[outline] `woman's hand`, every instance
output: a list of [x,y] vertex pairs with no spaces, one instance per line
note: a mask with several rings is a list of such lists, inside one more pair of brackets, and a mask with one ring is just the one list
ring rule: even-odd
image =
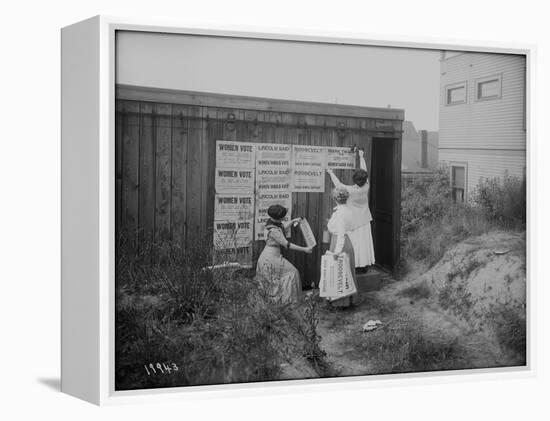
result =
[[312,247],[304,247],[304,252],[307,254],[312,254],[312,249],[313,251],[314,246],[310,246]]

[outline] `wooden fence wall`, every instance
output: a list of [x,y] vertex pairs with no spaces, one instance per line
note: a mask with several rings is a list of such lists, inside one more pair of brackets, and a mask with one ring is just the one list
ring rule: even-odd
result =
[[[351,146],[355,144],[365,148],[367,164],[370,170],[372,141],[369,131],[375,122],[365,118],[348,118],[280,112],[160,103],[119,99],[116,103],[116,219],[117,233],[139,234],[146,240],[171,240],[191,247],[199,238],[211,243],[214,214],[214,201],[215,141],[222,140],[332,146]],[[293,193],[292,217],[303,216],[307,218],[319,242],[334,205],[330,193],[332,186],[327,175],[324,193]],[[287,257],[301,271],[304,286],[318,280],[322,248],[317,246],[312,257],[301,253],[288,252]],[[351,184],[351,170],[337,170],[340,180]],[[301,243],[301,235],[295,232],[291,241]],[[230,113],[236,118],[234,124],[228,123]]]

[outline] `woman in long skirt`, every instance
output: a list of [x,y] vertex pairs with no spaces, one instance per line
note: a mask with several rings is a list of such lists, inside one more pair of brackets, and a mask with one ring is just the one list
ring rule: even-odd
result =
[[[340,254],[345,254],[349,257],[350,270],[356,291],[358,290],[355,269],[355,252],[350,237],[350,233],[353,226],[353,212],[347,204],[349,193],[344,187],[338,187],[333,190],[333,197],[337,205],[334,209],[334,212],[328,222],[327,226],[328,230],[331,234],[330,250],[336,259]],[[352,305],[357,292],[349,296],[333,300],[329,300],[332,306],[346,307]]]
[[301,301],[301,286],[300,275],[297,269],[286,259],[282,256],[281,247],[287,249],[299,251],[311,254],[313,247],[303,247],[289,242],[285,237],[284,231],[291,225],[295,223],[300,223],[301,218],[296,218],[285,224],[282,220],[286,215],[287,209],[280,205],[273,205],[269,207],[267,212],[270,217],[265,227],[264,236],[266,242],[265,247],[259,257],[257,264],[256,273],[258,280],[268,285],[269,293],[275,298],[287,303],[295,303]]
[[353,185],[343,185],[331,169],[327,170],[335,187],[345,188],[349,193],[349,197],[347,204],[350,209],[352,222],[351,226],[351,230],[348,235],[355,251],[355,267],[366,271],[367,267],[375,264],[375,257],[371,227],[372,216],[369,207],[369,187],[368,174],[364,157],[364,151],[359,149],[360,161],[360,169],[355,170],[352,178],[355,184]]

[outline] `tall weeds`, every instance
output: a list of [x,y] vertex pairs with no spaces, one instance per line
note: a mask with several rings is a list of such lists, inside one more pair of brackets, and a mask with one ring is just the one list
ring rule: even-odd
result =
[[[142,241],[134,243],[121,236],[117,246],[115,336],[115,382],[117,390],[225,383],[276,380],[280,375],[283,362],[305,357],[317,363],[323,358],[314,321],[317,317],[315,305],[298,306],[282,302],[268,293],[270,286],[263,286],[249,270],[232,268],[208,269],[212,262],[211,246],[197,239],[192,248],[186,249],[167,241],[156,243]],[[168,372],[152,372],[150,364],[177,368]]]
[[466,203],[456,203],[452,201],[449,173],[447,167],[441,167],[431,179],[419,179],[403,186],[401,212],[401,242],[403,260],[402,265],[407,266],[410,262],[419,261],[431,266],[439,261],[450,247],[467,237],[480,235],[496,229],[521,229],[525,227],[525,181],[507,175],[501,179],[481,180],[470,201]]

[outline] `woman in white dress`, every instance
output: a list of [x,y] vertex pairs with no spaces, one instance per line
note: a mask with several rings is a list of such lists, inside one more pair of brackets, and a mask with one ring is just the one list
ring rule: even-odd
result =
[[369,207],[368,194],[369,196],[369,187],[368,174],[363,150],[359,148],[360,162],[360,168],[355,171],[352,178],[355,184],[353,185],[343,185],[331,169],[327,170],[335,187],[344,187],[349,193],[349,197],[347,204],[351,211],[352,225],[351,230],[348,234],[354,249],[355,255],[355,268],[367,268],[375,263],[375,258],[371,227],[372,216]]
[[[327,224],[327,230],[331,233],[330,250],[333,254],[335,259],[342,253],[347,254],[349,259],[350,269],[355,287],[356,292],[358,290],[355,269],[355,255],[353,246],[349,235],[354,225],[353,220],[353,212],[347,204],[349,196],[349,192],[344,187],[336,187],[333,191],[332,195],[337,205],[334,209],[333,213]],[[349,296],[330,301],[332,306],[346,307],[353,304],[353,300],[357,292]]]

